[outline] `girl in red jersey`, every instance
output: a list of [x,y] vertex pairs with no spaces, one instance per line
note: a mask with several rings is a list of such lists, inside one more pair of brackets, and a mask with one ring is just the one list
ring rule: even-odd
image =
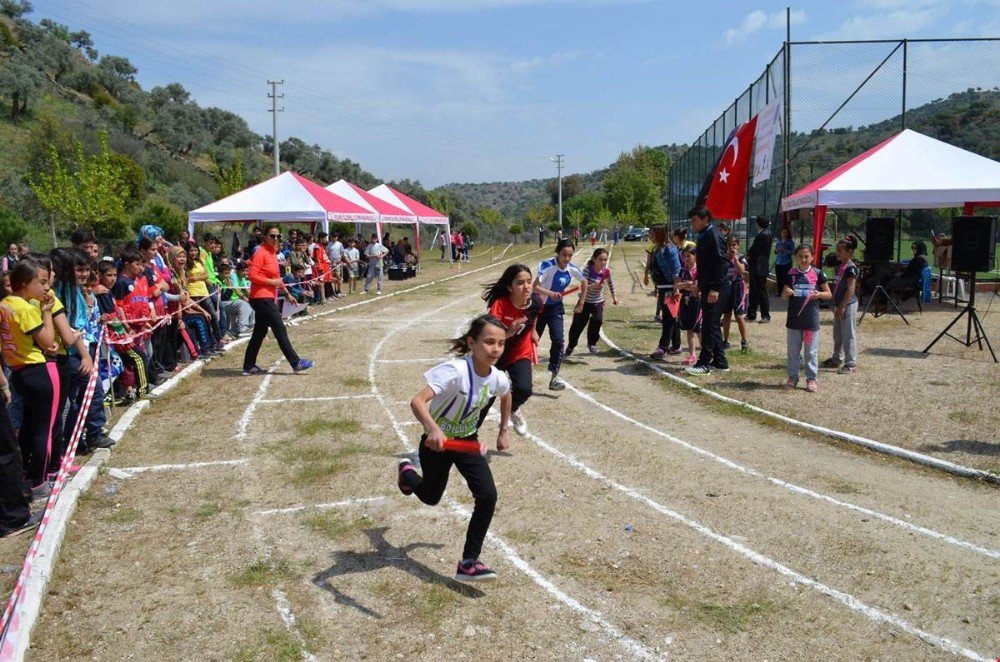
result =
[[532,292],[532,276],[529,268],[522,264],[515,264],[508,267],[497,281],[487,286],[482,298],[487,302],[489,313],[501,321],[506,329],[506,343],[503,354],[496,364],[497,368],[506,371],[510,378],[512,389],[512,412],[511,421],[516,432],[522,436],[527,434],[528,429],[521,407],[532,396],[532,365],[537,363],[536,347],[540,339],[535,329],[535,322],[541,310],[541,298]]

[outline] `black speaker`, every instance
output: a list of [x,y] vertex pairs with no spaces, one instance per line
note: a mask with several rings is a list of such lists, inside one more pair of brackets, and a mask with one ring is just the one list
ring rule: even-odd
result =
[[995,262],[995,250],[997,239],[997,217],[955,216],[952,222],[952,270],[960,272],[983,272],[992,270]]
[[866,230],[865,251],[864,256],[866,262],[891,262],[894,256],[896,217],[880,218],[871,217],[867,219]]

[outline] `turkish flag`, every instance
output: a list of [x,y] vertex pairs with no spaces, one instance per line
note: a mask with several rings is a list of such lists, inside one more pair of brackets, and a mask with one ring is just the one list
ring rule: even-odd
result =
[[736,129],[727,144],[712,174],[705,203],[714,218],[731,220],[741,218],[745,215],[744,204],[752,156],[752,151],[757,119],[757,115]]

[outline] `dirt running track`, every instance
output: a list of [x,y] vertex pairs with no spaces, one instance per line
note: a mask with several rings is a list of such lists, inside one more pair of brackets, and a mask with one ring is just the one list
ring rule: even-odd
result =
[[[100,477],[73,519],[33,642],[31,659],[659,659],[862,659],[995,658],[1000,652],[1000,523],[996,489],[755,422],[688,397],[611,352],[569,360],[563,373],[572,388],[551,395],[541,368],[526,412],[532,435],[513,438],[513,452],[491,457],[501,499],[483,558],[500,573],[499,582],[469,589],[451,581],[471,503],[456,473],[445,501],[435,509],[400,495],[394,484],[395,457],[413,450],[419,434],[406,402],[461,323],[481,310],[477,285],[495,273],[485,272],[294,327],[292,341],[318,364],[310,376],[292,375],[269,340],[260,364],[276,366],[269,377],[240,378],[240,355],[218,360],[149,409],[114,452],[112,468],[227,461],[232,463]],[[494,439],[496,420],[485,424],[483,438]]]

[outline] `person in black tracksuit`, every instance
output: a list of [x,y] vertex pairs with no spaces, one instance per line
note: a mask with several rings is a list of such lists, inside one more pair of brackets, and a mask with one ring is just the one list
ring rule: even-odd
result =
[[685,371],[690,375],[708,375],[712,370],[729,371],[729,365],[724,351],[720,324],[725,305],[728,301],[732,284],[732,263],[728,255],[726,236],[713,224],[711,214],[705,206],[691,209],[689,216],[694,231],[700,233],[697,241],[696,252],[698,290],[700,291],[703,317],[701,352],[696,364]]
[[755,220],[759,229],[746,255],[749,265],[749,300],[746,318],[750,322],[756,319],[758,308],[760,309],[761,323],[770,322],[769,303],[767,292],[767,279],[770,269],[770,258],[773,241],[773,237],[769,228],[770,220],[763,216],[758,216]]

